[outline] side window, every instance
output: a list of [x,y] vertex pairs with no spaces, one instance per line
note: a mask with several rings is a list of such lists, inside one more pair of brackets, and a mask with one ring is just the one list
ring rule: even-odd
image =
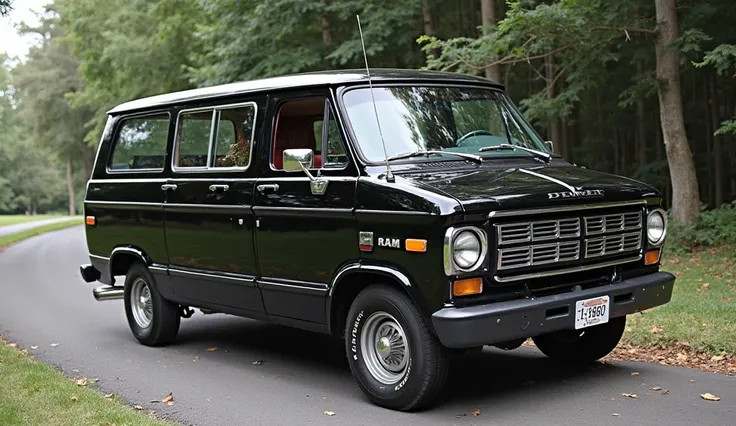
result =
[[254,134],[256,108],[254,104],[247,104],[237,106],[217,107],[213,109],[182,112],[179,116],[174,159],[174,167],[180,170],[195,169],[226,168],[247,168],[250,163],[251,151]]
[[[329,108],[329,104],[325,97],[311,97],[286,102],[281,105],[277,117],[273,143],[272,158],[272,168],[279,170],[283,168],[283,151],[287,149],[307,148],[314,150],[314,168],[343,168],[347,163],[344,143],[340,135],[336,121]],[[324,123],[326,109],[328,113],[327,129]]]
[[168,136],[169,114],[158,114],[150,116],[125,119],[120,126],[114,142],[113,152],[109,169],[114,171],[135,170],[163,170]]
[[214,143],[214,167],[248,167],[250,163],[251,150],[254,134],[256,108],[252,105],[247,105],[234,108],[225,109],[218,111],[217,129]]
[[209,144],[213,110],[208,111],[186,112],[180,114],[178,124],[176,145],[174,159],[174,166],[178,168],[203,168],[207,167]]

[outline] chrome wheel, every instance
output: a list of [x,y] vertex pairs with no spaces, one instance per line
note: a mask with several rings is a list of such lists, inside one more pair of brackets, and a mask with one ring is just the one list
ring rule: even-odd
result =
[[385,385],[392,385],[398,383],[403,377],[406,371],[410,353],[407,339],[403,329],[396,319],[388,313],[379,311],[372,314],[367,318],[360,340],[361,350],[367,369],[374,378]]
[[133,317],[136,323],[140,328],[145,329],[149,327],[151,323],[153,312],[153,304],[151,296],[151,292],[149,287],[143,278],[138,278],[131,284],[130,295],[130,306]]

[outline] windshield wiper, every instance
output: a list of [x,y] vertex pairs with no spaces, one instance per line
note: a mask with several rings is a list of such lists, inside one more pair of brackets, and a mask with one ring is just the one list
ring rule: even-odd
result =
[[419,150],[416,151],[405,153],[395,155],[387,158],[387,161],[391,161],[393,160],[424,156],[428,157],[431,155],[442,155],[447,154],[454,155],[470,160],[479,164],[483,162],[482,157],[472,154],[462,153],[450,151],[426,150]]
[[535,157],[543,160],[547,163],[550,163],[551,155],[547,153],[533,149],[522,146],[509,144],[501,144],[496,146],[488,146],[480,148],[478,152],[483,152],[501,150],[521,150],[533,154]]

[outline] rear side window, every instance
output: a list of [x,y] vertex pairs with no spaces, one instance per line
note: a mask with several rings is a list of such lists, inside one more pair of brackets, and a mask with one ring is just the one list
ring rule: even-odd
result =
[[115,138],[113,152],[109,169],[114,171],[137,170],[163,171],[169,127],[169,114],[159,114],[149,116],[126,119],[122,122]]

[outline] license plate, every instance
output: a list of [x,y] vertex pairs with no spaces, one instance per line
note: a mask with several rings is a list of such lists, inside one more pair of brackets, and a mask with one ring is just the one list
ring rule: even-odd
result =
[[596,325],[607,323],[609,320],[610,303],[609,296],[601,296],[599,297],[583,300],[576,301],[575,318],[575,329],[580,329]]

